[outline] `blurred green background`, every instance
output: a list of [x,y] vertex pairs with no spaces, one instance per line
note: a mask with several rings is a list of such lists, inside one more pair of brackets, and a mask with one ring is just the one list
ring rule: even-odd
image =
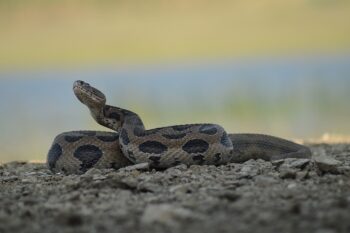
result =
[[77,79],[86,80],[106,93],[109,103],[132,110],[140,114],[148,128],[168,125],[198,122],[214,122],[222,125],[230,132],[255,132],[300,139],[316,138],[327,132],[336,135],[350,135],[350,1],[346,0],[233,0],[179,0],[175,1],[155,0],[144,1],[130,0],[60,0],[0,0],[0,162],[15,160],[44,160],[48,149],[55,135],[61,132],[76,129],[103,129],[92,120],[86,108],[76,100],[71,90],[73,81]]

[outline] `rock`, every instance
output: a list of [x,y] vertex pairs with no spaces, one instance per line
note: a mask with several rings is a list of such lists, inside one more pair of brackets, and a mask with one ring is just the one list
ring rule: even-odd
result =
[[259,174],[259,171],[256,165],[248,163],[250,161],[247,161],[243,166],[239,172],[240,177],[238,178],[251,178]]
[[301,180],[307,179],[309,176],[309,172],[307,171],[300,171],[296,173],[296,179]]
[[169,190],[171,192],[176,194],[180,194],[191,193],[193,188],[194,187],[188,186],[190,185],[178,184],[180,185],[175,185],[170,187]]
[[259,175],[254,178],[254,179],[256,183],[257,186],[262,187],[268,187],[274,184],[278,183],[278,181],[275,177],[271,176],[263,175]]
[[158,205],[148,205],[145,210],[141,218],[141,223],[148,225],[155,224],[159,224],[170,227],[179,227],[180,222],[187,220],[199,218],[196,214],[189,210],[181,207],[177,207],[169,204],[160,204]]
[[21,179],[21,182],[24,184],[36,183],[37,180],[36,177],[32,176],[34,177],[27,177],[23,179]]
[[280,159],[276,160],[272,160],[271,162],[273,165],[278,167],[284,163],[286,161],[283,159]]
[[302,169],[306,167],[310,162],[310,159],[289,159],[289,167],[294,168]]
[[119,169],[119,171],[126,171],[141,170],[149,170],[150,166],[149,167],[149,163],[145,162],[146,163],[141,163],[129,166]]
[[107,176],[100,174],[95,174],[97,175],[93,175],[92,180],[96,181],[99,180],[103,180],[107,178]]
[[342,163],[339,161],[333,158],[329,157],[325,155],[319,155],[321,156],[316,156],[313,158],[320,171],[327,173],[327,172],[335,174],[339,174],[340,172],[338,168]]
[[64,213],[60,213],[56,220],[61,224],[66,225],[72,227],[77,227],[83,224],[83,217],[81,214],[68,212],[62,212]]
[[284,168],[299,169],[303,169],[309,164],[311,160],[309,159],[302,159],[290,158],[286,158],[288,159],[278,160],[278,163],[274,162],[272,163],[277,166],[278,166],[279,169]]
[[100,169],[92,168],[90,169],[83,174],[82,176],[87,176],[100,175],[102,172]]
[[288,168],[283,168],[285,169],[280,169],[280,178],[285,179],[294,179],[296,178],[297,170]]
[[293,189],[297,188],[297,184],[293,182],[293,183],[288,184],[287,187],[289,189]]
[[237,201],[237,200],[242,196],[236,193],[237,192],[229,191],[220,191],[222,192],[218,192],[217,196],[221,199],[225,199],[231,202]]
[[350,176],[350,166],[339,166],[338,168],[337,166],[337,171],[338,169],[339,173],[344,174],[348,176]]
[[342,161],[342,165],[334,165],[340,173],[336,175],[330,174],[323,175],[315,161],[300,159],[285,159],[278,161],[249,160],[243,163],[234,163],[217,166],[200,165],[188,167],[181,165],[166,169],[141,171],[132,167],[118,170],[110,169],[93,169],[82,175],[48,175],[46,165],[13,163],[0,169],[0,232],[30,233],[43,231],[56,233],[89,232],[131,232],[158,233],[164,232],[175,233],[189,232],[194,233],[225,232],[309,232],[330,233],[349,230],[350,204],[350,144],[337,145],[317,144],[311,146],[314,151],[314,156],[327,155]]
[[143,182],[139,184],[138,183],[137,190],[138,190],[142,192],[152,192],[156,193],[161,191],[162,189],[163,188],[159,185],[155,183],[147,182]]
[[170,173],[174,173],[174,171],[177,175],[179,173],[177,172],[182,172],[187,170],[188,168],[189,167],[185,164],[179,164],[179,165],[166,169],[166,172]]
[[6,177],[6,176],[2,178],[1,177],[0,181],[6,182],[10,182],[15,181],[19,179],[18,176],[10,176]]

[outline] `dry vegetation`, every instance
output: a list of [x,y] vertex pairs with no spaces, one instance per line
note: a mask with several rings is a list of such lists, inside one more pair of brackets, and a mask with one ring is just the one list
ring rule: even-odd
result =
[[32,0],[27,1],[19,0],[15,1],[0,1],[0,68],[60,66],[83,64],[106,64],[117,61],[128,62],[183,59],[257,54],[313,52],[341,50],[349,47],[350,35],[350,2],[343,0],[332,1],[328,0],[292,0],[284,1],[270,0],[252,1],[229,1],[225,0],[215,1],[165,1],[161,0],[143,1],[47,1]]

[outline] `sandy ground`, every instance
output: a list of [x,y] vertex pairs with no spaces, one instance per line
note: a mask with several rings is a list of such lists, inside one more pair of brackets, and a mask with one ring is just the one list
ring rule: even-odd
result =
[[91,170],[83,175],[52,175],[43,164],[16,162],[0,165],[0,232],[55,232],[59,233],[76,232],[196,232],[314,232],[323,233],[350,232],[350,144],[312,144],[313,159],[292,159],[270,162],[259,160],[251,160],[241,164],[230,164],[223,166],[194,166],[188,167],[181,165],[162,171],[146,171],[134,169],[112,170]]

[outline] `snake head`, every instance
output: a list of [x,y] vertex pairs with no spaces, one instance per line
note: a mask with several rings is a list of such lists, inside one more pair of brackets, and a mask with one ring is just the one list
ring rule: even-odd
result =
[[73,86],[73,90],[76,96],[79,100],[81,102],[89,107],[97,107],[99,108],[104,106],[106,102],[106,98],[104,94],[102,92],[95,88],[91,86],[87,83],[83,81],[79,80],[78,80],[74,82]]

